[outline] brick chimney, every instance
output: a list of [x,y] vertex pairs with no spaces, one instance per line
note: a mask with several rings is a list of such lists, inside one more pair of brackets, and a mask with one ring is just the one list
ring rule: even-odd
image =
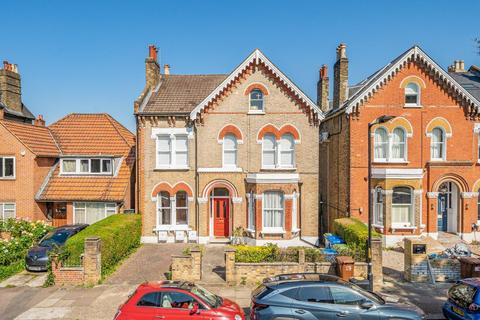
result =
[[343,104],[348,98],[348,59],[346,55],[346,45],[343,43],[341,43],[336,50],[337,55],[336,60],[334,67],[334,90],[333,107],[337,108]]
[[455,60],[453,64],[448,67],[448,72],[453,72],[457,73],[466,72],[465,67],[465,65],[464,60]]
[[154,45],[150,45],[149,48],[149,55],[146,59],[145,61],[146,67],[146,83],[148,87],[153,88],[157,86],[160,80],[160,66],[157,60],[157,55],[158,51],[156,47]]
[[21,80],[20,75],[18,71],[17,65],[9,63],[8,61],[3,61],[3,69],[0,69],[0,102],[5,105],[10,109],[17,111],[22,112],[21,87]]
[[45,120],[44,120],[42,115],[38,115],[36,119],[34,121],[34,125],[36,126],[40,126],[44,127],[45,125]]
[[168,76],[170,73],[170,66],[169,64],[165,64],[164,67],[164,75]]
[[320,69],[319,72],[319,79],[317,83],[317,104],[321,109],[322,111],[327,112],[329,109],[329,82],[327,65],[324,64]]

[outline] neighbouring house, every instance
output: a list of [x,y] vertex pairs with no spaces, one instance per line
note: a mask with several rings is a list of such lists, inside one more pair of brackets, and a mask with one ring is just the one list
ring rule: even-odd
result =
[[47,127],[41,114],[32,122],[33,115],[21,103],[20,80],[16,66],[8,64],[0,72],[0,94],[2,106],[0,108],[0,219],[13,218],[49,221],[55,226],[71,223],[92,223],[107,216],[134,207],[134,198],[135,136],[107,114],[71,114]]
[[[444,70],[418,46],[414,46],[356,85],[348,85],[348,59],[346,53],[346,46],[342,44],[337,49],[337,58],[334,68],[334,94],[333,103],[329,103],[327,94],[322,96],[322,88],[329,88],[326,67],[319,80],[319,94],[321,107],[326,113],[320,128],[320,161],[321,181],[320,196],[323,203],[321,221],[326,230],[331,230],[333,219],[346,216],[356,217],[367,223],[368,216],[368,196],[372,195],[373,222],[376,229],[384,235],[387,244],[395,243],[405,237],[427,234],[436,237],[439,232],[451,232],[459,235],[466,240],[474,240],[473,225],[480,222],[479,190],[480,186],[480,83],[479,70],[476,66],[464,71],[464,61],[456,61],[448,72]],[[368,139],[371,135],[372,169],[371,190],[368,190]],[[381,116],[394,117],[389,119]]]
[[229,74],[191,75],[172,75],[168,64],[161,74],[156,48],[151,45],[146,63],[146,87],[134,104],[137,127],[137,154],[138,174],[137,178],[138,206],[143,216],[142,242],[149,242],[182,240],[186,235],[195,234],[201,243],[226,241],[234,235],[244,236],[249,244],[262,244],[272,242],[282,245],[319,243],[319,145],[318,126],[324,115],[316,104],[309,98],[259,50],[255,50]]

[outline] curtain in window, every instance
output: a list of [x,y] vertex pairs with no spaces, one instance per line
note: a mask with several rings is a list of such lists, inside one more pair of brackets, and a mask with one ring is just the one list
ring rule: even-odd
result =
[[410,226],[413,225],[413,202],[412,189],[405,187],[396,187],[393,189],[392,202],[392,223]]
[[179,225],[187,225],[188,223],[188,197],[186,192],[184,191],[178,191],[176,195],[176,224]]
[[5,158],[5,177],[13,177],[14,175],[14,159],[12,158]]
[[431,147],[431,158],[434,159],[443,159],[444,157],[444,147],[445,139],[443,130],[439,128],[435,128],[432,130]]
[[157,164],[160,166],[169,166],[171,163],[171,143],[170,136],[166,135],[159,135],[157,139]]
[[105,207],[106,209],[106,217],[110,216],[111,215],[116,214],[116,204],[114,203],[106,203]]
[[284,207],[283,194],[280,192],[266,192],[263,197],[264,217],[264,227],[279,228],[283,228],[284,224]]
[[66,159],[62,160],[63,170],[63,172],[75,172],[76,170],[76,160],[64,160]]
[[418,85],[417,84],[412,82],[413,83],[409,83],[405,88],[405,103],[410,104],[418,104],[419,102],[419,94],[420,90]]
[[171,223],[171,204],[169,192],[163,191],[158,194],[157,201],[159,220],[159,224],[162,225],[170,225]]
[[387,131],[383,128],[378,128],[375,130],[374,139],[374,158],[376,159],[380,159],[384,160],[387,158],[388,142],[388,136]]
[[74,203],[74,209],[75,223],[80,224],[86,223],[86,204],[84,203]]
[[175,142],[176,160],[176,166],[188,166],[188,143],[187,136],[185,135],[177,135],[176,138]]
[[383,225],[383,189],[379,187],[375,189],[374,198],[374,209],[373,207],[374,213],[374,224],[379,225]]
[[235,136],[231,134],[227,134],[224,138],[223,145],[223,153],[224,151],[223,161],[225,166],[236,166],[237,162],[237,140]]
[[105,204],[103,203],[87,203],[86,206],[86,223],[88,224],[92,224],[105,218]]
[[392,143],[392,157],[390,158],[404,160],[405,158],[405,149],[406,143],[405,136],[405,132],[404,130],[400,128],[396,128],[393,132]]
[[15,217],[16,215],[15,204],[11,203],[5,203],[3,206],[4,219],[16,218]]
[[89,160],[87,159],[83,159],[81,160],[80,161],[80,171],[83,173],[89,173]]
[[263,139],[263,166],[266,167],[274,167],[276,162],[276,139],[274,135],[272,134],[266,134]]
[[280,165],[283,167],[293,167],[294,165],[294,139],[292,134],[285,134],[281,137],[280,144]]

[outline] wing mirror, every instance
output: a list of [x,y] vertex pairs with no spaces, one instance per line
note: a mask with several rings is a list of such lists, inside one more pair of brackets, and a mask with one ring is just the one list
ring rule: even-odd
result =
[[369,301],[365,301],[360,304],[360,308],[364,309],[368,309],[366,310],[373,308],[371,307],[375,307],[374,306],[373,302]]
[[195,303],[194,301],[192,309],[190,311],[190,315],[198,314],[199,312],[199,305],[196,301]]

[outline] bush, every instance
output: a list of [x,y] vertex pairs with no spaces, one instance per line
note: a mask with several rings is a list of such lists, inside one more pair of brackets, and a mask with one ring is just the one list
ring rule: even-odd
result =
[[141,226],[141,216],[138,214],[116,214],[110,216],[91,225],[72,237],[68,239],[65,245],[61,250],[60,259],[65,266],[77,266],[81,265],[81,256],[84,252],[84,242],[86,238],[93,237],[97,237],[101,238],[101,256],[102,278],[114,271],[119,262],[140,246]]
[[243,263],[253,263],[276,262],[298,262],[299,252],[300,249],[305,249],[306,262],[319,262],[325,260],[320,256],[323,256],[318,249],[301,247],[296,247],[280,248],[274,244],[268,244],[265,246],[254,246],[242,245],[233,247],[236,249],[235,256],[235,261]]
[[305,252],[305,261],[308,262],[314,263],[315,262],[323,262],[327,261],[325,255],[319,250],[321,249],[313,248],[304,248]]
[[[344,239],[350,251],[354,253],[353,257],[361,257],[365,258],[367,245],[368,235],[368,227],[361,221],[357,219],[353,218],[342,218],[334,220],[333,228],[335,233]],[[376,232],[372,230],[372,237],[379,237],[380,235]]]

